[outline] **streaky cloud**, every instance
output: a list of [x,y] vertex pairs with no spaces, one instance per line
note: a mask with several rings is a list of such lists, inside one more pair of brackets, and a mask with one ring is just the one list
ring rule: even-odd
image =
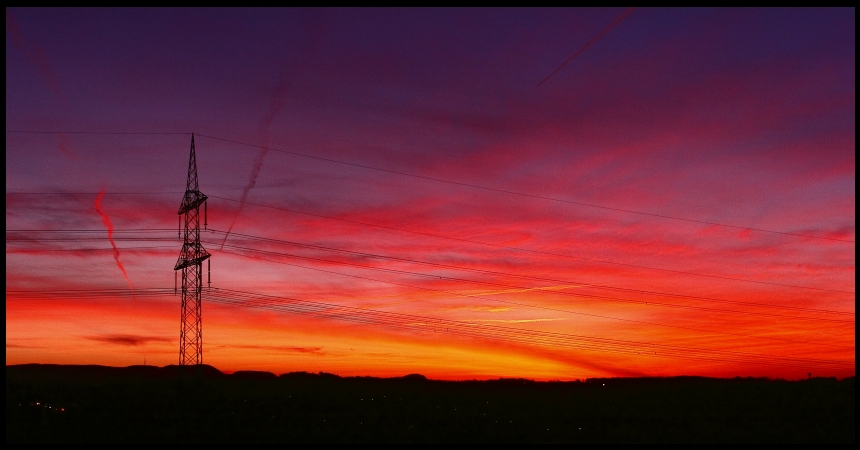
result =
[[104,188],[102,189],[96,199],[95,204],[96,211],[100,214],[103,223],[108,232],[108,238],[113,249],[113,255],[117,265],[131,289],[133,297],[134,299],[134,287],[120,259],[120,253],[113,239],[114,228],[107,214],[103,210],[101,206],[101,201],[105,194]]

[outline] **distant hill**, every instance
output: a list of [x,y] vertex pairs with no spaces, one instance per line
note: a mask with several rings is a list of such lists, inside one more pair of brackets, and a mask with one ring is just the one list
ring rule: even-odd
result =
[[716,379],[699,377],[594,379],[570,382],[539,382],[522,379],[454,382],[431,380],[417,373],[398,378],[342,377],[333,374],[298,372],[277,375],[268,372],[246,371],[225,374],[210,366],[133,366],[127,367],[40,365],[6,366],[6,443],[325,443],[648,443],[853,443],[855,438],[855,379],[824,378],[794,381],[753,378]]

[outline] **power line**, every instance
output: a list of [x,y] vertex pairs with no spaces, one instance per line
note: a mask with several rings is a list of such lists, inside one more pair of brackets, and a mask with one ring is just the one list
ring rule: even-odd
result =
[[[491,243],[430,233],[421,232],[351,220],[310,213],[279,207],[249,202],[244,202],[250,205],[300,214],[378,228],[457,241],[518,251],[557,257],[630,267],[673,273],[736,281],[785,287],[842,293],[855,294],[849,291],[786,284],[732,277],[669,269],[592,258],[549,252]],[[211,198],[237,202],[233,199],[212,195]]]
[[286,305],[275,302],[256,301],[239,297],[235,295],[208,298],[209,303],[219,303],[250,308],[266,309],[294,314],[311,315],[319,318],[407,330],[451,334],[460,337],[466,337],[519,344],[595,352],[620,354],[688,360],[698,360],[753,365],[766,365],[795,367],[800,364],[831,368],[850,368],[852,363],[836,360],[801,360],[775,356],[757,354],[743,355],[727,355],[723,352],[693,349],[682,349],[659,347],[654,344],[632,344],[622,345],[615,343],[592,342],[588,339],[538,335],[515,329],[487,329],[485,325],[475,323],[448,321],[433,319],[418,322],[414,320],[421,320],[420,316],[409,322],[409,317],[392,318],[388,317],[380,317],[374,314],[358,314],[354,311],[349,311],[349,315],[336,312],[321,312],[311,308],[303,308],[298,305]]
[[[103,229],[10,229],[6,228],[6,233],[15,232],[38,233],[106,233],[107,230]],[[150,232],[175,232],[177,229],[169,228],[132,228],[118,229],[114,228],[113,233],[133,232],[139,232],[143,233]]]
[[[415,315],[389,312],[366,308],[344,306],[335,304],[302,300],[288,297],[214,288],[207,292],[207,301],[241,307],[267,309],[294,314],[309,315],[325,319],[367,324],[384,327],[450,334],[459,336],[502,341],[531,345],[589,351],[595,351],[654,357],[736,363],[741,364],[797,367],[798,365],[833,368],[853,368],[853,362],[840,360],[813,358],[803,358],[665,344],[540,331],[477,323],[473,321],[459,321]],[[24,291],[7,291],[7,296],[23,298],[50,298],[58,296],[103,297],[131,297],[130,290],[110,290]],[[164,289],[136,290],[138,296],[170,296],[170,290]]]
[[[352,277],[424,290],[443,293],[456,296],[480,299],[537,309],[635,323],[716,334],[794,343],[844,348],[854,348],[836,344],[820,343],[738,333],[733,333],[643,321],[581,312],[556,308],[546,307],[471,294],[463,294],[451,291],[423,287],[359,276],[294,264],[252,256],[236,252],[225,251],[225,253],[266,261],[334,274]],[[435,275],[373,267],[346,263],[348,265],[369,269],[406,274],[424,276],[430,278],[438,278],[526,290],[535,290],[542,293],[541,288],[527,287],[485,282],[449,277],[439,277]],[[230,248],[267,254],[334,263],[339,263],[336,261],[305,257],[283,253],[267,251],[231,245],[226,246]],[[112,250],[108,248],[80,248],[76,249],[65,249],[33,250],[29,252],[57,251],[83,251]],[[148,249],[165,248],[169,246],[150,246],[146,247],[126,247],[122,250],[140,249],[144,250]],[[591,297],[605,299],[613,299],[608,297],[596,296],[587,296],[571,295],[575,297]],[[668,306],[654,301],[644,303],[656,306]],[[475,271],[515,276],[515,274],[507,274],[477,270]],[[616,298],[615,300],[635,302],[637,301]],[[744,313],[746,312],[719,310],[723,312]],[[78,231],[101,231],[99,230],[74,230]],[[816,310],[820,312],[830,312],[832,311]],[[549,280],[557,282],[564,282],[560,280]],[[250,236],[238,234],[240,236],[248,237]],[[759,306],[773,306],[771,305],[755,305]],[[409,262],[423,262],[411,260]],[[795,318],[808,319],[801,317],[793,317]],[[553,291],[548,292],[561,294]],[[25,250],[17,252],[28,252]],[[453,267],[460,269],[465,268]]]
[[[493,337],[558,347],[563,346],[603,351],[628,352],[645,349],[657,350],[665,356],[701,358],[714,360],[714,357],[730,359],[734,362],[740,362],[742,358],[755,358],[747,361],[751,364],[761,363],[781,365],[787,363],[811,362],[840,365],[854,365],[846,361],[799,358],[731,351],[706,349],[684,346],[559,333],[513,328],[495,325],[479,324],[467,321],[459,321],[383,311],[367,308],[351,307],[334,304],[301,300],[288,297],[267,295],[223,289],[215,289],[214,296],[231,297],[248,300],[255,300],[264,305],[276,305],[285,309],[293,308],[298,312],[311,312],[318,316],[348,321],[361,321],[365,317],[396,325],[413,325],[413,329],[420,327],[437,332],[443,332],[443,326],[450,334],[450,328],[455,328],[454,334],[469,335],[477,337]],[[255,307],[254,303],[242,305]],[[213,296],[210,292],[210,302]]]
[[[474,240],[411,230],[340,218],[275,206],[245,201],[244,203],[249,205],[337,221],[359,225],[449,240],[463,242],[536,254],[559,257],[570,259],[642,269],[719,279],[784,287],[850,294],[855,294],[849,291],[779,283],[709,274],[648,266],[637,264],[624,263],[615,261],[543,251]],[[233,202],[239,202],[239,200],[210,194],[208,197]]]
[[[499,276],[528,279],[537,281],[566,284],[574,284],[599,289],[603,289],[640,294],[667,296],[678,298],[684,298],[748,306],[786,309],[820,313],[853,315],[853,312],[836,311],[819,309],[766,304],[720,299],[709,297],[694,296],[636,289],[622,288],[606,285],[593,284],[571,280],[564,280],[480,269],[447,264],[437,263],[407,258],[395,257],[364,252],[359,252],[325,246],[288,241],[238,233],[233,234],[247,239],[323,250],[360,256],[434,266],[443,268],[482,273]],[[211,229],[207,231],[217,234],[225,234],[220,231]]]
[[[7,238],[6,242],[69,242],[92,241],[100,241],[106,239],[103,237],[91,236],[63,238],[40,238]],[[176,238],[164,238],[144,237],[140,238],[128,237],[114,237],[113,241],[155,242],[167,242],[176,241]]]
[[198,136],[231,143],[269,150],[282,153],[355,167],[421,179],[477,189],[525,197],[569,204],[626,213],[714,226],[718,226],[744,230],[814,239],[818,239],[849,243],[854,243],[854,240],[850,240],[779,231],[707,221],[679,217],[605,206],[562,199],[496,188],[432,177],[343,161],[334,159],[274,148],[202,134],[198,134]]
[[[95,195],[102,194],[99,192],[29,192],[13,191],[11,192],[7,191],[4,195]],[[105,192],[104,195],[166,195],[181,194],[185,191],[171,191],[149,192],[144,192],[138,191],[136,192]]]
[[[826,314],[849,315],[853,316],[854,312],[829,310],[783,305],[775,305],[682,294],[666,292],[627,288],[609,285],[589,283],[576,280],[565,280],[481,269],[474,268],[364,252],[360,252],[338,248],[265,237],[240,233],[231,233],[245,239],[349,254],[366,257],[390,260],[493,275],[518,278],[544,282],[578,285],[591,288],[645,295],[663,296],[754,307],[769,308]],[[27,238],[7,238],[7,241],[43,242],[69,242],[101,240],[101,237],[63,237],[61,238],[33,239]],[[64,233],[92,233],[103,234],[105,230],[91,229],[69,229],[29,230],[9,229],[6,233],[25,232]],[[174,241],[176,238],[155,238],[151,237],[139,238],[117,236],[114,240],[125,241],[164,242]],[[154,228],[152,229],[130,229],[116,230],[115,233],[132,232],[173,232],[173,229]],[[220,230],[210,229],[206,231],[216,234],[226,234]],[[590,296],[595,298],[618,299],[611,297]],[[236,247],[254,251],[264,251],[243,247]],[[416,274],[415,272],[393,271],[401,273]],[[301,257],[299,256],[279,253],[284,256]],[[435,274],[426,276],[438,278]],[[207,243],[217,245],[216,241]],[[650,300],[650,304],[659,304]],[[675,307],[681,305],[667,304]],[[389,271],[393,269],[383,269]]]
[[[349,162],[297,152],[280,149],[203,134],[196,134],[197,136],[230,143],[264,149],[291,155],[371,170],[431,181],[501,193],[574,205],[606,210],[699,224],[782,235],[849,243],[854,243],[854,240],[834,238],[798,233],[787,232],[701,220],[680,217],[606,206],[508,190],[444,179]],[[69,134],[140,135],[191,135],[191,132],[109,132],[87,131],[46,131],[6,130],[7,133],[54,134],[64,133]]]
[[[449,240],[531,253],[606,264],[680,274],[735,281],[784,287],[851,294],[855,292],[841,290],[788,284],[709,274],[648,266],[637,264],[624,263],[615,261],[550,252],[511,246],[449,236],[375,224],[312,213],[281,207],[245,201],[244,203],[254,206],[337,221],[359,225]],[[239,202],[239,200],[210,194],[208,197],[233,202]],[[35,195],[43,193],[28,193],[18,192],[17,194],[31,194]],[[94,194],[98,193],[76,193],[83,195]]]
[[[543,290],[539,287],[517,285],[468,279],[456,277],[435,275],[418,272],[384,268],[328,259],[305,256],[226,244],[225,246],[233,249],[290,258],[349,266],[366,269],[404,275],[419,276],[427,278],[523,290],[536,290],[541,293],[584,299],[596,299],[661,307],[687,309],[711,312],[806,320],[840,323],[854,323],[845,320],[826,318],[795,316],[780,314],[750,311],[741,311],[679,304],[650,300],[639,300],[591,294],[581,294],[552,290]],[[854,313],[777,305],[768,305],[724,300],[727,303],[776,309],[797,310],[807,312],[844,315],[852,315]],[[581,284],[571,281],[557,280],[453,266],[444,267],[483,273],[567,284]],[[86,251],[111,249],[79,248],[67,249],[7,250],[7,253],[39,253],[49,251]],[[489,300],[522,306],[566,312],[574,314],[588,314],[495,299]],[[175,239],[115,238],[116,241],[172,242]],[[257,259],[347,276],[351,275],[261,258]],[[394,259],[419,264],[438,265],[416,260],[409,260],[362,253],[362,255],[384,259]],[[427,288],[365,277],[356,277],[375,281],[427,290]],[[144,247],[124,247],[121,249],[149,249],[166,248],[170,246],[148,246]],[[81,239],[70,239],[68,240],[46,240],[50,242],[77,242]],[[358,253],[336,249],[330,249],[335,252]],[[248,255],[227,251],[227,253],[248,257]],[[89,241],[102,239],[90,238],[84,240]],[[214,242],[201,241],[208,244],[218,244]],[[428,290],[450,292],[432,289]],[[481,298],[473,295],[471,297]]]
[[[393,313],[366,308],[360,308],[238,291],[216,289],[211,295],[213,302],[271,309],[298,314],[309,314],[326,319],[333,319],[384,326],[413,329],[417,327],[443,333],[441,326],[445,326],[445,332],[462,336],[470,336],[485,339],[500,339],[530,345],[540,345],[592,351],[604,351],[631,354],[635,352],[639,355],[644,348],[662,357],[743,363],[793,366],[797,364],[807,364],[830,367],[840,367],[854,364],[846,361],[809,358],[800,358],[733,351],[718,350],[667,344],[662,344],[520,329],[483,324],[477,324],[472,321],[455,321],[407,314]],[[485,284],[494,284],[479,281],[430,275],[412,272],[358,265],[342,262],[236,246],[231,244],[229,248],[266,254],[342,264],[389,272]],[[310,245],[279,241],[285,243],[318,249],[406,262],[411,262],[465,270],[469,269],[405,259]],[[60,236],[42,239],[7,238],[7,241],[60,242],[76,242],[101,238],[90,236],[80,236],[66,237]],[[579,204],[574,202],[448,181],[435,179],[442,182],[556,201]],[[117,236],[117,240],[155,242],[175,240],[157,237]],[[567,311],[569,313],[662,326],[674,326]],[[130,229],[125,233],[136,233],[174,231],[171,229]],[[103,233],[103,230],[51,230],[55,232],[82,233]],[[145,295],[158,296],[170,295],[164,290],[153,289],[144,291]],[[815,320],[819,319],[762,313],[756,314],[786,318]],[[79,132],[90,134],[189,134],[185,133],[115,133]],[[269,242],[277,240],[247,235],[238,235],[245,238]],[[632,211],[624,211],[634,213],[681,220],[695,221]],[[709,311],[730,311],[679,305],[673,307],[686,307]],[[127,296],[124,290],[111,290],[112,294],[103,295]],[[200,299],[200,283],[202,276],[198,276],[197,291],[198,311]],[[87,296],[87,290],[76,290],[69,295]],[[496,275],[518,276],[500,272],[482,271]],[[194,160],[193,134],[191,160]],[[416,175],[401,174],[420,178],[433,179]],[[136,291],[131,289],[130,294],[134,299]],[[540,279],[536,277],[519,276],[521,278]],[[852,323],[849,321],[829,320],[835,322]],[[22,291],[7,291],[7,299],[9,294]],[[495,285],[525,289],[517,286]],[[185,288],[183,288],[183,304],[185,297]],[[194,189],[196,193],[196,169]],[[804,342],[813,345],[829,345]],[[374,169],[397,173],[385,169]],[[189,169],[189,181],[191,178],[191,169]],[[199,226],[197,233],[199,247]],[[66,249],[71,252],[77,249]],[[734,227],[745,229],[749,227]]]
[[[835,344],[812,342],[747,334],[726,332],[650,322],[574,311],[556,308],[546,307],[494,298],[473,294],[464,294],[453,291],[429,288],[402,283],[383,280],[311,267],[248,255],[227,250],[221,250],[219,252],[280,264],[333,274],[417,289],[422,290],[443,293],[457,297],[474,298],[537,309],[620,321],[694,331],[724,335],[795,343],[843,348],[853,348],[855,347]],[[529,288],[534,292],[544,292],[539,288]],[[227,247],[234,247],[228,244]]]
[[22,298],[53,298],[57,296],[65,295],[89,298],[90,297],[110,297],[114,296],[127,297],[131,297],[134,295],[151,295],[155,296],[162,295],[176,296],[174,289],[158,288],[135,288],[133,292],[129,289],[119,288],[100,288],[98,289],[58,289],[36,290],[6,290],[7,295],[11,293]]
[[[82,248],[60,249],[48,249],[26,250],[12,250],[6,249],[6,253],[31,253],[54,252],[69,251],[67,252],[84,251],[113,251],[113,248],[109,247],[104,247],[100,248]],[[159,249],[168,248],[175,249],[175,244],[170,246],[148,246],[126,247],[118,247],[118,249],[123,251],[132,250],[138,250]]]
[[[853,324],[854,321],[830,318],[806,317],[762,312],[730,310],[708,307],[675,304],[649,300],[634,300],[622,298],[596,295],[588,295],[552,290],[540,291],[541,292],[555,295],[579,298],[590,298],[630,303],[635,303],[673,308],[697,310],[702,311],[745,315],[817,321],[834,323]],[[493,282],[473,280],[455,277],[428,274],[417,272],[382,268],[354,263],[264,250],[226,244],[226,247],[276,256],[280,256],[318,262],[329,263],[392,273],[417,276],[433,279],[445,280],[516,289],[534,289],[534,287],[523,286]],[[381,280],[374,281],[387,282]]]
[[[108,230],[102,229],[23,229],[6,229],[6,242],[27,242],[31,243],[56,242],[102,241]],[[113,229],[113,241],[154,242],[177,242],[176,229],[160,228],[138,228],[136,229]],[[170,233],[173,237],[144,236],[144,237],[125,235],[130,233],[139,234]],[[59,234],[71,234],[71,236],[50,237],[42,237],[37,234],[45,234],[52,236]],[[15,236],[20,233],[27,236]]]
[[47,131],[25,130],[6,130],[6,133],[27,134],[80,134],[103,135],[191,135],[191,132],[115,132],[93,131]]

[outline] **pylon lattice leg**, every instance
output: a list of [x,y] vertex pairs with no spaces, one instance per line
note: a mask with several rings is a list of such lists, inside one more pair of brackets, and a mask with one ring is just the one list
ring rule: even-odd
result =
[[203,364],[202,331],[202,262],[210,257],[209,253],[200,245],[200,206],[205,204],[207,197],[198,190],[198,186],[194,138],[192,134],[191,151],[186,190],[178,214],[184,217],[183,246],[176,264],[173,270],[182,270],[182,279],[179,365],[198,364]]
[[202,271],[202,263],[197,263],[183,268],[183,273],[180,344],[180,365],[203,364],[202,353]]

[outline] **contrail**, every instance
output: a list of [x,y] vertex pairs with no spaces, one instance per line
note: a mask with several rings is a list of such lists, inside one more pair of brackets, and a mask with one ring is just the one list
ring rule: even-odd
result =
[[540,87],[545,82],[564,67],[567,64],[578,56],[610,30],[630,14],[635,8],[631,6],[620,15],[608,26],[599,33],[582,48],[571,56],[538,84],[536,88]]
[[296,77],[308,64],[316,52],[323,31],[322,20],[308,26],[307,39],[305,46],[306,49],[297,63],[293,65],[291,73],[287,76],[287,69],[281,71],[278,84],[274,90],[269,107],[261,122],[261,150],[257,156],[250,177],[249,182],[245,187],[240,198],[238,210],[226,232],[221,245],[221,251],[242,211],[249,193],[255,185],[265,157],[269,150],[270,127],[275,118],[285,105],[287,96]]
[[51,68],[46,54],[43,48],[36,44],[28,44],[24,37],[16,18],[7,8],[6,13],[6,28],[12,39],[12,42],[25,57],[41,74],[45,79],[49,87],[58,97],[62,97],[62,91],[57,77]]
[[[33,42],[29,42],[25,39],[17,20],[13,14],[7,9],[6,12],[6,29],[11,38],[12,43],[24,56],[30,64],[36,68],[39,73],[43,76],[49,88],[55,95],[58,100],[61,104],[65,104],[65,97],[57,76],[50,66],[47,55],[43,48],[39,45]],[[75,155],[71,151],[68,136],[61,132],[58,136],[58,147],[61,153],[71,159],[75,159]]]
[[112,246],[115,261],[129,285],[132,291],[133,299],[134,297],[134,288],[132,283],[128,276],[126,271],[119,257],[119,251],[112,237],[114,229],[112,224],[109,218],[101,208],[101,201],[105,194],[104,188],[99,193],[95,201],[95,207],[102,219],[102,221],[108,232],[108,238]]
[[276,116],[284,106],[286,94],[288,93],[292,83],[290,82],[284,82],[284,77],[282,72],[280,84],[276,87],[266,115],[261,122],[261,132],[262,136],[261,149],[255,160],[248,184],[245,187],[240,198],[239,208],[233,220],[228,228],[221,245],[222,250],[231,231],[243,209],[245,203],[250,190],[254,187],[263,164],[264,158],[269,150],[269,127]]

